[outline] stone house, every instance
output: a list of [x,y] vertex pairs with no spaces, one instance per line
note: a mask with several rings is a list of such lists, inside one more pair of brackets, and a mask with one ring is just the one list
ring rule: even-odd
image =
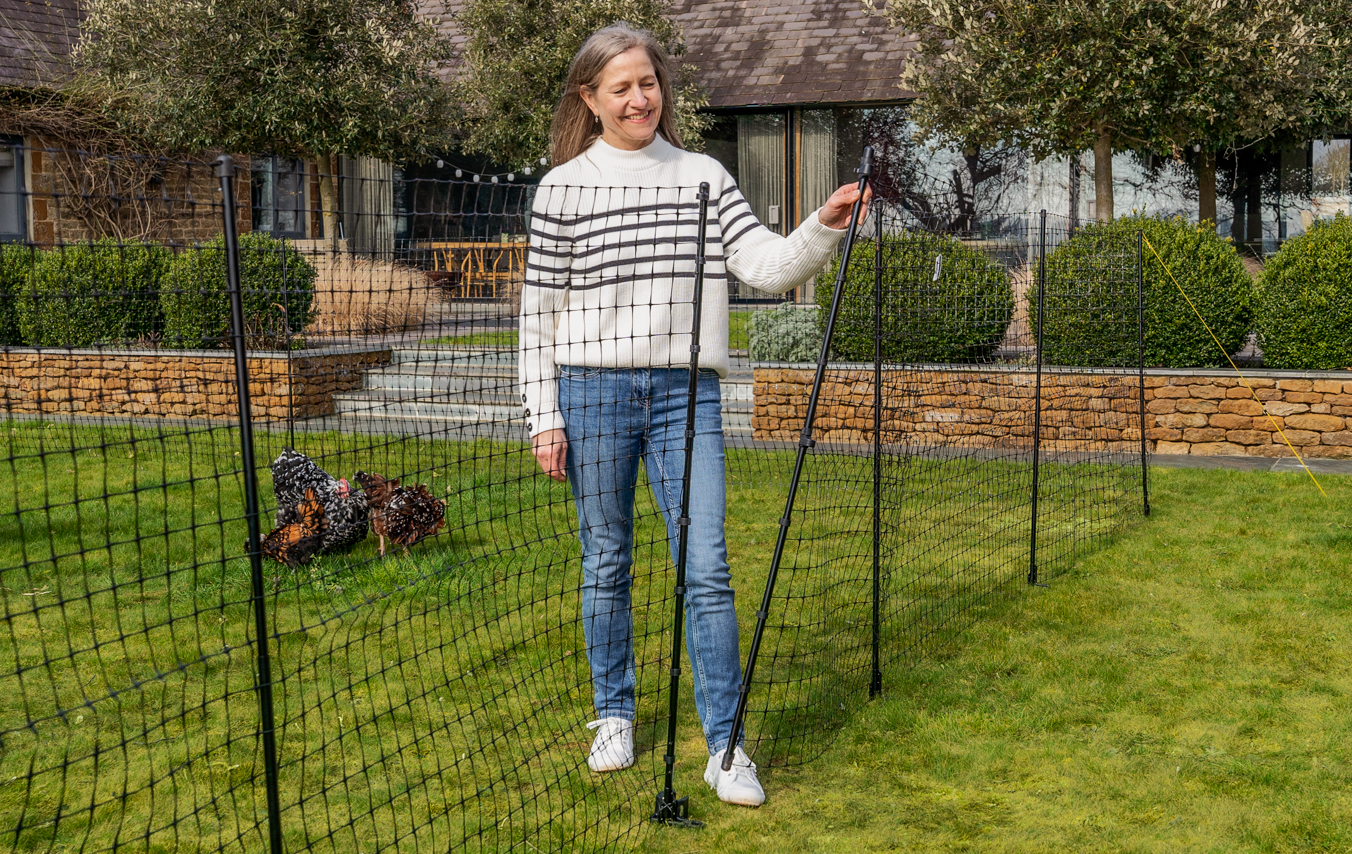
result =
[[[1021,212],[1044,209],[1079,219],[1095,217],[1092,152],[1036,162],[1018,149],[966,152],[910,144],[904,106],[915,96],[896,85],[907,42],[854,0],[814,0],[790,6],[763,0],[675,0],[671,9],[688,45],[684,60],[709,95],[714,122],[705,145],[732,172],[763,222],[782,231],[790,230],[840,182],[851,179],[864,140],[885,149],[895,192],[959,230],[971,230]],[[1263,252],[1303,230],[1309,218],[1352,210],[1351,139],[1347,134],[1292,145],[1274,153],[1221,156],[1218,174],[1218,228]],[[342,158],[338,165],[343,235],[367,249],[388,250],[398,239],[419,237],[411,224],[423,207],[409,200],[411,184],[455,180],[451,163],[426,164],[407,173],[365,158]],[[78,28],[78,0],[0,0],[0,87],[33,86],[57,76]],[[248,227],[292,238],[320,237],[317,197],[314,163],[256,153],[250,162]],[[1196,217],[1196,193],[1191,164],[1127,152],[1114,155],[1116,208]],[[34,172],[22,149],[42,149],[43,141],[0,123],[0,239],[45,240],[53,236],[24,195],[46,180],[43,168]],[[442,27],[453,40],[460,36],[444,15]],[[441,16],[442,3],[427,1],[428,14]]]
[[[187,243],[220,233],[219,213],[214,206],[220,188],[208,157],[152,161],[64,132],[60,122],[27,107],[42,100],[67,72],[67,58],[79,35],[80,0],[0,0],[0,242],[26,242],[41,246],[105,236]],[[241,230],[257,230],[292,239],[322,238],[316,165],[304,160],[254,153],[234,157],[242,172],[237,197],[245,205],[238,224]],[[341,235],[353,249],[368,254],[387,254],[394,248],[394,191],[392,167],[371,158],[339,157],[337,161]]]

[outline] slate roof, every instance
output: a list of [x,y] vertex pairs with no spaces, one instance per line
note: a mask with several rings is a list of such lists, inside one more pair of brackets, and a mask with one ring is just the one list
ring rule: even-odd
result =
[[682,28],[687,48],[683,61],[697,67],[697,77],[710,96],[710,107],[723,108],[768,105],[836,104],[894,100],[916,97],[897,85],[907,48],[906,42],[879,17],[867,15],[859,0],[809,0],[792,4],[777,0],[675,0],[672,10]]
[[[796,3],[773,0],[673,0],[672,11],[683,33],[688,51],[681,61],[694,67],[696,78],[709,94],[712,108],[733,108],[760,105],[838,104],[902,100],[916,97],[896,85],[907,50],[906,42],[880,18],[867,15],[858,0],[802,0]],[[438,21],[457,49],[465,39],[444,16],[460,10],[464,0],[421,0],[422,12]],[[455,74],[451,67],[444,76]]]
[[0,85],[32,85],[53,82],[64,73],[64,60],[78,37],[79,15],[78,0],[0,0]]

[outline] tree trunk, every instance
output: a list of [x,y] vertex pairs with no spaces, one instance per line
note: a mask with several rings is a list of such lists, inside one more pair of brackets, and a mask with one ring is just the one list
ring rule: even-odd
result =
[[1095,168],[1096,218],[1102,222],[1112,222],[1114,213],[1112,163],[1112,138],[1110,132],[1100,127],[1094,148],[1095,158]]
[[1262,164],[1256,156],[1247,158],[1249,168],[1246,177],[1246,208],[1247,220],[1245,232],[1246,242],[1254,255],[1258,257],[1262,256],[1262,219],[1261,174]]
[[315,155],[316,166],[319,171],[319,185],[322,219],[323,237],[331,248],[336,248],[339,234],[336,198],[335,167],[336,157],[331,154]]
[[1068,188],[1070,225],[1072,230],[1079,227],[1081,180],[1081,155],[1077,153],[1069,158]]
[[1209,222],[1214,231],[1217,216],[1216,209],[1216,156],[1214,150],[1205,147],[1200,153],[1197,168],[1197,176],[1199,191],[1199,221],[1204,223]]

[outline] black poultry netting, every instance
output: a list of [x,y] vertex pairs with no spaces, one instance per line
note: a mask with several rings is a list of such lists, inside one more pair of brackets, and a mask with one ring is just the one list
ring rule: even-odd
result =
[[[400,177],[373,160],[340,158],[333,176],[278,157],[223,164],[159,160],[154,165],[22,146],[28,241],[0,245],[0,598],[0,841],[17,851],[377,851],[577,851],[636,847],[669,780],[701,810],[716,802],[702,783],[710,753],[724,747],[786,497],[815,366],[748,359],[728,299],[754,285],[809,301],[813,275],[838,252],[839,234],[820,226],[793,245],[761,228],[735,186],[623,189]],[[950,640],[996,599],[989,594],[1062,570],[1080,547],[1118,524],[1142,496],[1138,360],[1098,372],[1038,367],[1035,293],[1053,310],[1136,341],[1136,247],[1087,243],[1093,231],[1025,217],[992,234],[941,234],[893,210],[866,219],[848,266],[840,320],[748,705],[745,748],[763,768],[815,756],[851,708],[887,686],[887,673]],[[80,180],[92,167],[117,176],[118,193],[99,197]],[[700,372],[688,368],[698,315]],[[814,283],[829,295],[835,266]]]
[[[1050,580],[1067,569],[1079,553],[1146,507],[1138,241],[1042,212],[1009,216],[969,231],[898,206],[878,205],[864,224],[848,265],[803,478],[773,599],[747,731],[758,739],[757,760],[770,764],[806,762],[830,746],[830,735],[854,709],[886,688],[886,674],[949,645],[1009,591]],[[754,435],[741,444],[758,452],[734,455],[733,482],[755,484],[760,494],[785,496],[817,365],[759,360],[754,369]],[[1050,365],[1042,352],[1077,336],[1114,355],[1093,369]],[[816,328],[824,328],[840,259],[817,281]],[[768,507],[755,539],[773,542],[780,513]],[[762,334],[772,341],[779,329],[769,324]]]

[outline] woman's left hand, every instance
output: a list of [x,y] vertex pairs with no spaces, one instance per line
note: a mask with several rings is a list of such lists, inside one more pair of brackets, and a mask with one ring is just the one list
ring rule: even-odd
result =
[[[848,227],[853,204],[860,196],[857,182],[840,186],[831,196],[819,211],[818,215],[820,222],[830,228],[842,230]],[[863,196],[864,203],[861,208],[860,217],[861,221],[867,214],[867,205],[872,196],[871,187],[866,187]]]

